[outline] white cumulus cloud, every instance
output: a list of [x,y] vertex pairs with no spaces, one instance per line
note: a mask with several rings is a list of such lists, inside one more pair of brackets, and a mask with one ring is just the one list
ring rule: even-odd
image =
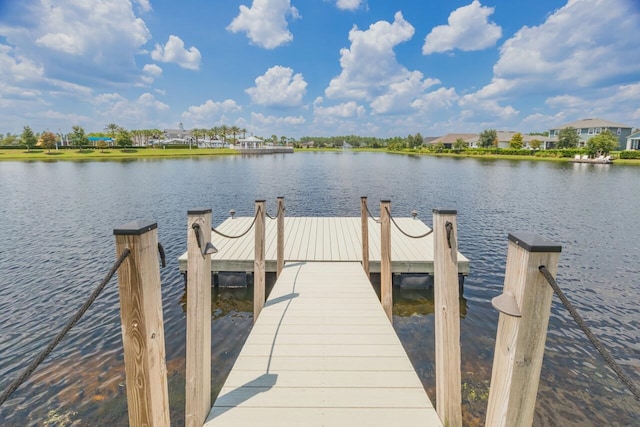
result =
[[270,115],[266,116],[261,113],[253,113],[252,111],[251,117],[253,123],[264,127],[265,126],[297,125],[305,124],[306,120],[303,116],[291,116],[279,117]]
[[[145,22],[134,13],[133,6],[130,0],[103,0],[99,2],[75,1],[58,2],[51,0],[34,0],[27,2],[10,2],[11,14],[21,19],[0,19],[1,33],[7,44],[13,47],[25,60],[36,64],[47,79],[65,81],[83,85],[106,84],[137,81],[141,72],[136,66],[135,57],[151,37]],[[33,80],[32,84],[42,83]]]
[[428,112],[441,110],[451,108],[460,99],[454,88],[447,88],[441,87],[439,89],[426,93],[412,103],[412,107],[423,112]]
[[186,123],[191,123],[196,127],[208,127],[212,123],[220,121],[225,114],[238,112],[242,110],[241,106],[236,101],[229,99],[219,102],[209,99],[203,104],[196,106],[190,106],[187,111],[183,112],[181,116]]
[[545,86],[568,87],[586,87],[621,75],[637,76],[640,71],[640,44],[637,37],[637,30],[640,26],[640,13],[628,0],[570,0],[566,5],[548,17],[542,25],[534,27],[523,27],[501,47],[499,60],[494,67],[494,77],[520,80],[519,86],[541,83]]
[[354,101],[347,102],[332,106],[326,107],[320,106],[321,98],[314,103],[314,116],[317,118],[324,118],[322,119],[333,118],[345,119],[354,118],[361,118],[365,116],[366,112],[365,108]]
[[324,94],[329,98],[349,98],[369,101],[373,114],[391,114],[409,111],[412,102],[428,87],[440,82],[434,79],[425,79],[421,71],[410,71],[398,63],[394,50],[396,46],[411,39],[415,31],[413,26],[405,20],[401,12],[396,12],[393,23],[378,21],[364,31],[354,27],[349,33],[350,47],[341,49],[340,63],[342,70],[340,74],[332,79]]
[[152,10],[152,8],[149,0],[134,0],[137,4],[141,12],[148,12]]
[[444,52],[459,49],[465,51],[477,51],[493,46],[502,35],[501,27],[487,19],[494,12],[494,8],[482,6],[478,0],[474,0],[471,4],[459,8],[452,12],[448,19],[448,25],[437,26],[426,36],[422,51],[426,55],[437,52]]
[[359,8],[363,2],[363,0],[336,0],[336,4],[339,9],[346,10],[355,10]]
[[201,55],[198,49],[194,47],[190,47],[187,51],[185,48],[184,42],[177,36],[171,34],[165,46],[156,43],[154,50],[151,53],[151,58],[157,61],[179,64],[178,65],[183,68],[193,70],[198,70],[200,65]]
[[253,103],[258,105],[279,106],[296,106],[301,104],[302,99],[306,92],[307,83],[301,73],[295,74],[291,68],[280,66],[274,66],[267,70],[264,75],[260,76],[255,79],[255,87],[248,88],[244,91],[250,95]]
[[[545,97],[547,106],[552,109],[563,110],[568,118],[595,117],[608,117],[607,112],[619,111],[614,120],[622,121],[619,112],[626,110],[619,101],[616,108],[609,107],[610,94],[626,84],[637,83],[637,77],[640,72],[640,45],[635,34],[640,26],[640,12],[629,0],[568,0],[566,5],[550,14],[542,25],[532,27],[524,26],[501,46],[499,59],[493,68],[493,79],[478,91],[466,95],[459,101],[464,117],[486,117],[488,112],[497,118],[514,117],[518,113],[515,107],[502,104],[533,94]],[[552,116],[556,113],[552,111],[545,115]]]
[[292,6],[290,0],[254,0],[250,8],[243,5],[239,7],[240,11],[239,15],[234,18],[226,29],[234,33],[241,32],[246,32],[247,36],[253,44],[268,49],[272,49],[290,42],[293,40],[293,35],[289,32],[287,18],[296,19],[300,18],[300,14],[296,8]]
[[162,75],[162,68],[155,64],[145,64],[142,69],[143,73],[141,80],[144,84],[152,84],[156,78]]
[[107,122],[114,122],[126,128],[130,129],[151,128],[159,126],[160,119],[164,113],[169,112],[169,106],[158,100],[150,93],[144,93],[137,98],[133,99],[129,99],[117,93],[104,93],[99,95],[92,100],[95,106],[96,114],[101,117]]

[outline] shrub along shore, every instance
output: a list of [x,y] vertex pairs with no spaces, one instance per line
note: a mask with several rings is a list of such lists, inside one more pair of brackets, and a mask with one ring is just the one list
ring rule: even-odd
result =
[[130,148],[126,149],[114,148],[110,148],[102,150],[94,148],[76,149],[43,150],[39,149],[32,149],[28,151],[21,149],[0,149],[0,161],[5,160],[18,160],[23,161],[36,160],[40,161],[45,160],[70,160],[74,161],[89,160],[112,160],[135,159],[160,158],[173,158],[203,156],[230,155],[238,154],[238,150],[215,148],[201,148],[193,147],[192,149],[186,148]]
[[[103,150],[91,147],[79,150],[75,148],[55,149],[49,150],[35,149],[27,150],[23,147],[0,148],[0,160],[25,161],[43,161],[68,160],[72,161],[93,160],[112,160],[158,158],[173,158],[207,156],[232,155],[242,154],[238,150],[214,148],[186,147],[149,148],[139,147],[124,149],[110,147]],[[578,154],[588,154],[584,149],[546,150],[483,149],[444,150],[436,151],[423,148],[406,148],[398,150],[389,150],[385,148],[355,148],[349,150],[356,152],[383,152],[410,155],[427,155],[439,157],[467,157],[491,159],[526,160],[536,160],[569,162]],[[616,164],[623,164],[640,165],[640,151],[620,151],[610,153]],[[294,152],[340,152],[342,148],[297,148]]]

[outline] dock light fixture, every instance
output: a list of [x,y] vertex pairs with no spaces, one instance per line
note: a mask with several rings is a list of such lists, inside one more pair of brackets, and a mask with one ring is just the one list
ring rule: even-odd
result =
[[521,317],[522,315],[519,307],[515,297],[511,292],[507,291],[500,295],[493,298],[491,302],[493,307],[500,312],[514,317]]
[[416,219],[418,214],[417,209],[416,211],[415,209],[411,211],[411,215],[414,220]]
[[191,226],[196,235],[197,244],[200,249],[203,259],[207,255],[216,254],[218,250],[211,242],[207,242],[206,245],[203,245],[204,239],[200,225],[195,223]]
[[229,213],[231,217],[231,219],[234,219],[234,217],[236,213],[237,212],[233,209],[232,208],[229,212]]

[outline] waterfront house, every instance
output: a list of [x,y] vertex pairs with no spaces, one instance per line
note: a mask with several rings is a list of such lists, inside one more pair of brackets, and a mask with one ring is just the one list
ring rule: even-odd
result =
[[[445,149],[452,149],[455,142],[459,139],[463,140],[470,148],[479,148],[480,135],[475,133],[451,133],[431,140],[427,145],[443,143]],[[542,143],[539,148],[546,148],[549,143],[553,141],[553,138],[540,135],[530,135],[521,133],[523,141],[523,148],[532,149],[531,142],[537,140]],[[511,131],[497,131],[498,143],[498,148],[509,148],[513,136],[519,132]]]
[[632,127],[624,124],[617,123],[602,119],[596,118],[588,118],[569,123],[550,129],[548,136],[558,138],[561,129],[572,127],[576,129],[576,131],[580,138],[578,145],[580,147],[584,147],[589,139],[607,129],[615,136],[618,137],[619,149],[623,149],[626,145],[627,138],[632,132]]
[[195,142],[195,138],[191,134],[190,130],[178,129],[164,129],[163,133],[165,142],[170,143],[185,144],[189,144]]
[[[427,143],[430,145],[443,144],[445,149],[452,149],[455,142],[459,139],[461,139],[471,147],[477,146],[477,143],[479,135],[474,133],[451,133],[440,137],[435,138]],[[472,144],[476,144],[475,146]]]
[[637,131],[633,133],[626,137],[626,150],[640,150],[640,130],[635,130]]

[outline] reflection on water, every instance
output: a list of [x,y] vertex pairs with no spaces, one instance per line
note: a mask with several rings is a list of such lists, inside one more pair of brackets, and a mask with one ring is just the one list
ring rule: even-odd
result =
[[[632,379],[640,383],[640,317],[638,313],[640,232],[633,214],[640,208],[640,193],[636,188],[638,169],[619,165],[605,168],[542,162],[408,157],[373,153],[299,153],[275,156],[109,162],[5,162],[0,165],[0,387],[4,389],[41,350],[73,314],[104,275],[115,259],[112,228],[132,220],[151,218],[158,222],[159,239],[165,248],[168,264],[161,272],[172,425],[184,424],[184,363],[185,343],[184,282],[178,271],[177,257],[186,250],[187,209],[204,206],[213,208],[213,222],[218,225],[233,207],[239,216],[253,216],[253,200],[266,198],[268,212],[275,212],[277,196],[285,195],[288,216],[359,216],[359,197],[366,194],[372,204],[381,199],[391,199],[393,215],[407,216],[414,208],[428,225],[433,207],[458,209],[459,249],[472,260],[461,305],[463,406],[465,425],[483,425],[498,316],[489,301],[502,291],[508,232],[533,231],[562,244],[558,280],[565,292]],[[78,420],[78,425],[127,425],[124,373],[117,287],[114,279],[87,313],[37,371],[0,410],[0,426],[43,425],[45,420]],[[604,364],[558,302],[554,300],[534,420],[534,426],[565,426],[638,425],[640,407]],[[217,394],[252,326],[251,288],[219,289],[212,293],[212,346],[213,396]],[[422,381],[435,400],[433,298],[430,290],[394,289],[394,326]]]

